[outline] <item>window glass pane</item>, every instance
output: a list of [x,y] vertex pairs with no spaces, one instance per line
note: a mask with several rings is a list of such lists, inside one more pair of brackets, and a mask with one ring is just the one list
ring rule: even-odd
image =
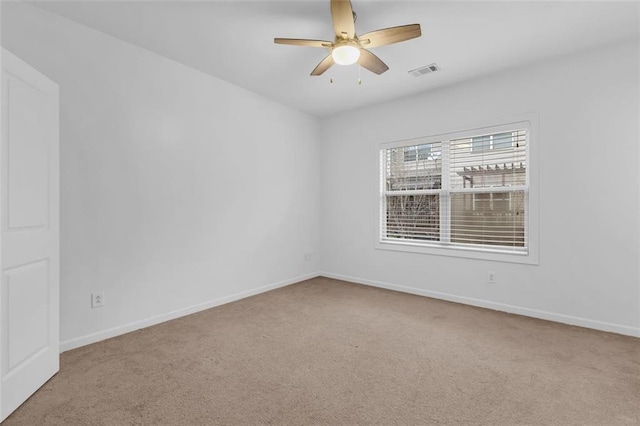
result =
[[425,144],[417,146],[417,154],[418,160],[428,160],[429,157],[431,153],[431,144]]
[[403,157],[405,162],[414,161],[416,161],[417,156],[416,155],[416,148],[415,146],[411,146],[409,147],[404,147],[403,150]]
[[[517,131],[463,139],[454,140],[450,141],[450,168],[449,173],[451,185],[451,189],[501,187],[526,185],[526,129]],[[493,143],[494,149],[477,149],[481,146],[486,147],[488,142]]]
[[390,149],[386,150],[385,178],[387,191],[415,190],[434,189],[440,189],[442,180],[441,143],[424,144]]
[[508,132],[506,133],[502,133],[493,135],[492,142],[492,149],[496,150],[498,149],[511,148],[513,139],[512,132]]
[[386,234],[387,238],[418,240],[429,240],[431,241],[440,239],[440,196],[437,194],[423,194],[421,195],[392,195],[386,197]]
[[476,152],[481,152],[488,151],[490,148],[490,137],[488,134],[487,136],[483,136],[475,137],[471,138],[471,151]]
[[451,243],[476,244],[511,247],[525,247],[525,191],[515,191],[513,192],[460,193],[451,193]]
[[431,153],[431,144],[424,144],[420,145],[416,145],[412,146],[404,147],[404,153],[403,157],[405,162],[411,161],[422,160],[427,160]]

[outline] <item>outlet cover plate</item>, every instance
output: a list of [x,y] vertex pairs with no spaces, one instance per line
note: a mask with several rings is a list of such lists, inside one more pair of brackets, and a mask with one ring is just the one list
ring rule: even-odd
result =
[[97,308],[105,306],[104,305],[104,292],[97,292],[91,294],[91,308],[93,309]]

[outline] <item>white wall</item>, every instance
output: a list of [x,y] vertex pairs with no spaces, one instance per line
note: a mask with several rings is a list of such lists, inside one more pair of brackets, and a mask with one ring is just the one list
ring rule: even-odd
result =
[[[318,122],[311,117],[137,47],[22,3],[2,2],[2,45],[60,84],[61,114],[61,338],[63,348],[69,348],[261,290],[265,287],[293,282],[318,270],[319,228],[319,175]],[[90,293],[104,290],[106,307],[90,309]],[[304,252],[312,252],[312,261],[304,261]]]
[[[638,116],[638,42],[631,42],[555,60],[541,65],[514,70],[322,120],[322,265],[325,275],[503,310],[628,334],[638,334],[639,319],[638,172]],[[539,262],[537,266],[378,250],[374,248],[377,227],[378,151],[380,143],[466,129],[467,125],[531,112],[539,115],[539,206]],[[487,270],[496,272],[496,284],[486,284]]]

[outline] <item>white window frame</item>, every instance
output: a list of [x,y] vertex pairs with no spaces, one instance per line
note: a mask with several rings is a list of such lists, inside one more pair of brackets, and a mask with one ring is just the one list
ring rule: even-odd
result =
[[[537,114],[527,114],[507,119],[494,121],[466,127],[469,130],[444,132],[428,136],[383,143],[379,144],[377,153],[379,184],[377,190],[378,229],[375,245],[376,249],[467,258],[473,259],[537,265],[539,257],[538,250],[538,188],[537,139],[538,131]],[[444,193],[445,197],[441,197],[441,242],[393,240],[384,239],[386,222],[384,181],[386,177],[382,161],[384,153],[387,149],[441,142],[443,160],[449,156],[449,141],[468,138],[482,134],[495,134],[519,129],[527,129],[527,165],[526,172],[528,185],[524,187],[509,187],[509,191],[524,190],[527,198],[527,207],[525,211],[526,235],[527,251],[515,251],[498,247],[480,246],[453,246],[442,245],[442,241],[448,241],[450,237],[450,225],[447,221],[449,204],[447,200],[453,191],[449,191],[449,173],[443,169],[442,180],[442,190],[434,190],[433,192]],[[499,188],[479,188],[474,190],[454,191],[457,192],[501,192]],[[403,191],[403,195],[410,195],[410,191]]]

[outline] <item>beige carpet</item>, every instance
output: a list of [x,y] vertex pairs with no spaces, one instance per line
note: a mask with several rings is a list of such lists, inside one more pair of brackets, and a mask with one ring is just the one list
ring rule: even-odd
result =
[[68,352],[61,356],[61,371],[7,420],[5,425],[197,425],[310,424],[449,425],[566,425],[640,425],[640,339],[636,339],[322,278],[318,278]]

